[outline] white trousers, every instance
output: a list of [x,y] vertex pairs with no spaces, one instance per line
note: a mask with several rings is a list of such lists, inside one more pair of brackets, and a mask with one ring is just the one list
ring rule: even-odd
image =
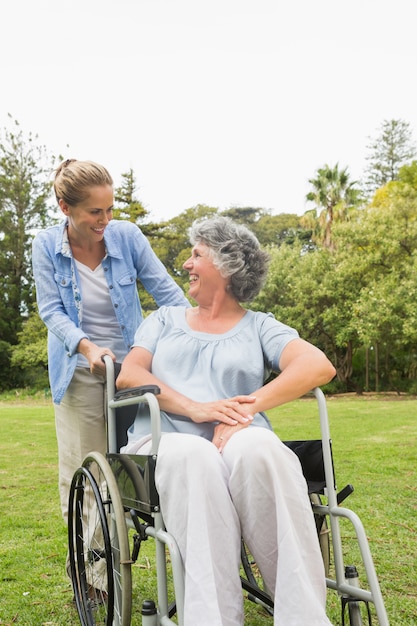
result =
[[80,467],[85,457],[90,451],[98,451],[105,455],[107,446],[105,420],[105,401],[106,393],[104,377],[92,375],[87,368],[76,368],[73,378],[60,404],[54,404],[56,432],[58,446],[59,490],[62,514],[66,524],[68,517],[68,504],[69,490],[73,475],[77,468]]
[[242,592],[239,574],[241,535],[243,537],[261,572],[268,589],[273,590],[275,602],[274,626],[326,626],[330,624],[325,612],[325,574],[313,514],[299,460],[271,431],[263,428],[250,427],[236,433],[227,443],[222,454],[212,443],[202,438],[187,434],[170,433],[162,436],[157,460],[156,481],[166,528],[177,540],[185,568],[185,626],[241,626],[244,620]]

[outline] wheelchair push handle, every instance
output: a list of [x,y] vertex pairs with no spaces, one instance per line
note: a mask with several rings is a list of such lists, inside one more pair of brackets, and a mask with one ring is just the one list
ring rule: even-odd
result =
[[116,392],[115,387],[115,381],[120,372],[121,367],[121,363],[113,361],[109,355],[103,355],[102,360],[106,367],[107,386],[111,388],[114,392],[110,395],[116,400],[122,400],[126,398],[142,396],[147,393],[151,393],[155,395],[160,395],[160,388],[156,385],[145,385],[124,389]]

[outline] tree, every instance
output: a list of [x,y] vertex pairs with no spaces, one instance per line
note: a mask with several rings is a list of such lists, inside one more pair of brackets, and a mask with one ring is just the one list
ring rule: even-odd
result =
[[49,386],[48,379],[47,333],[47,329],[36,310],[33,310],[28,318],[24,321],[22,329],[18,334],[18,343],[10,348],[11,360],[12,367],[18,369],[21,373],[21,384],[38,388],[43,389]]
[[375,377],[375,387],[378,391],[380,383],[385,389],[402,389],[411,387],[416,376],[417,364],[417,317],[415,303],[417,295],[416,274],[417,244],[417,164],[400,169],[398,181],[390,182],[376,192],[372,204],[361,211],[359,220],[336,225],[334,234],[337,240],[337,251],[335,260],[337,272],[348,279],[351,275],[356,278],[351,284],[354,296],[350,300],[351,324],[362,348],[375,354],[372,366]]
[[31,134],[25,136],[17,121],[12,120],[13,128],[0,130],[0,320],[0,338],[13,345],[21,328],[24,317],[29,311],[34,300],[34,289],[31,268],[31,243],[34,231],[51,223],[49,200],[51,193],[51,175],[54,159],[47,154],[45,147],[38,145],[37,138]]
[[372,195],[378,188],[382,187],[388,182],[397,180],[400,168],[413,159],[416,155],[416,147],[412,139],[412,134],[409,123],[400,119],[398,120],[393,119],[383,121],[379,134],[375,139],[371,139],[371,141],[367,147],[369,153],[367,157],[368,165],[365,171],[365,180],[364,185],[367,195]]
[[[279,246],[285,243],[291,245],[300,240],[308,243],[312,233],[302,228],[300,224],[300,217],[294,214],[281,213],[273,216],[269,210],[258,209],[256,220],[250,221],[237,220],[247,225],[250,229],[257,237],[262,246],[270,245]],[[232,217],[229,209],[221,213],[223,215]],[[239,209],[234,209],[234,211],[239,211]]]
[[324,350],[336,367],[339,388],[346,390],[380,389],[417,390],[417,313],[415,305],[417,294],[417,162],[400,169],[398,180],[387,184],[376,193],[372,204],[350,213],[349,220],[334,222],[332,232],[334,250],[318,247],[309,251],[304,249],[300,242],[271,249],[272,261],[267,283],[253,306],[265,311],[272,311],[280,320],[297,328],[301,336]]
[[255,224],[265,212],[264,209],[252,207],[233,207],[222,211],[222,215],[231,219],[236,222],[241,223],[251,228],[253,224]]
[[177,216],[166,222],[160,224],[148,238],[156,254],[179,285],[186,291],[188,279],[188,274],[183,271],[183,264],[190,254],[189,230],[194,220],[214,216],[218,209],[204,205],[198,205],[184,211]]
[[137,186],[134,172],[132,169],[122,174],[122,182],[120,186],[115,189],[115,199],[116,205],[113,212],[114,218],[127,220],[137,225],[140,225],[146,234],[143,223],[148,214],[148,212],[140,201],[136,197]]
[[313,231],[312,237],[315,242],[331,250],[333,249],[332,230],[334,220],[343,221],[347,220],[352,209],[360,204],[362,198],[362,194],[355,181],[351,181],[347,168],[339,170],[338,163],[332,168],[327,165],[317,170],[316,177],[308,180],[313,188],[306,196],[307,200],[315,203],[315,209],[306,212],[300,221],[302,226]]
[[301,336],[323,350],[336,367],[338,380],[344,390],[349,388],[352,375],[352,357],[355,344],[355,334],[351,312],[351,303],[354,296],[355,274],[346,272],[340,273],[334,262],[334,254],[324,248],[318,248],[306,253],[301,242],[296,242],[291,246],[282,246],[271,250],[271,265],[266,285],[254,303],[254,307],[266,312],[270,311],[281,321],[297,329]]

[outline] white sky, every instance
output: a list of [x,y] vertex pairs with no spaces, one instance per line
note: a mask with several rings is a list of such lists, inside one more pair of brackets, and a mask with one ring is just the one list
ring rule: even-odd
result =
[[52,154],[97,161],[107,166],[118,185],[121,173],[133,168],[138,182],[138,196],[155,220],[168,219],[199,203],[224,209],[233,206],[250,206],[301,214],[308,208],[304,198],[310,188],[308,181],[322,165],[348,167],[353,181],[362,175],[370,137],[375,138],[384,119],[401,119],[410,123],[414,140],[417,136],[416,75],[417,44],[413,0],[21,0],[1,0],[0,27],[0,127],[10,126],[7,112],[17,119],[25,133],[33,132]]

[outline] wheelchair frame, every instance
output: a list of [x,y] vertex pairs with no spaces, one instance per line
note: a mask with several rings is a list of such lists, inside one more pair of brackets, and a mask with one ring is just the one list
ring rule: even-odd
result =
[[[104,359],[106,367],[108,410],[107,428],[108,450],[106,457],[96,452],[89,454],[74,475],[70,491],[68,528],[70,567],[76,605],[82,626],[94,626],[99,623],[108,626],[129,626],[131,622],[131,565],[136,560],[142,540],[153,537],[155,541],[157,601],[145,601],[142,606],[142,624],[148,626],[182,626],[184,622],[184,573],[182,559],[175,539],[165,528],[157,494],[153,484],[153,475],[161,434],[158,403],[154,389],[140,388],[142,395],[137,395],[137,390],[124,390],[120,400],[115,392],[115,374],[113,361],[107,355]],[[336,490],[327,407],[323,392],[317,387],[314,392],[318,405],[322,443],[326,504],[317,495],[312,501],[313,513],[321,520],[329,520],[335,575],[334,579],[326,577],[327,588],[335,590],[342,600],[342,626],[344,626],[346,608],[350,626],[362,626],[362,615],[359,606],[364,601],[368,610],[368,623],[372,624],[369,603],[373,603],[380,626],[390,626],[365,531],[361,521],[354,512],[338,505],[354,489],[349,485],[338,494]],[[150,408],[152,436],[150,455],[125,455],[118,452],[116,409],[146,402]],[[360,587],[355,566],[345,566],[339,522],[340,518],[346,518],[353,525],[367,579],[368,588]],[[244,566],[247,580],[242,576],[242,586],[249,594],[249,598],[273,613],[273,601],[248,571],[249,561]],[[174,604],[168,602],[167,549],[170,557],[175,599]],[[132,498],[120,490],[123,471],[128,473],[135,492]],[[129,546],[128,531],[131,527],[136,531],[132,552]],[[98,563],[102,564],[101,582],[93,580]],[[129,469],[130,463],[135,467],[132,474]],[[177,622],[171,619],[176,613]]]

